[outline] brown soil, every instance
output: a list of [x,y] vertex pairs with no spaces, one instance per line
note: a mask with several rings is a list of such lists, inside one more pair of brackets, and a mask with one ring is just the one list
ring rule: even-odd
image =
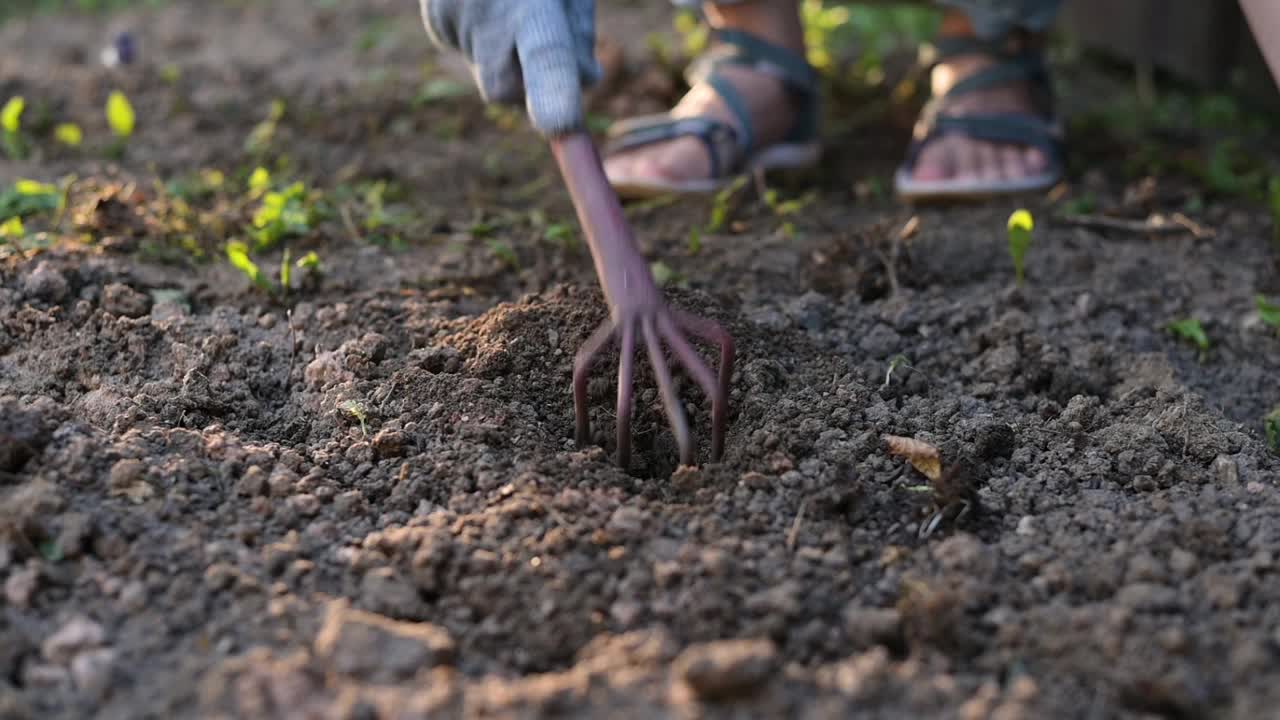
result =
[[[680,469],[651,377],[640,363],[632,472],[610,464],[614,354],[599,366],[591,411],[600,447],[574,448],[569,384],[573,353],[605,313],[581,245],[544,240],[543,224],[572,217],[543,145],[518,123],[509,130],[469,96],[413,106],[429,51],[410,2],[317,4],[291,0],[265,4],[185,3],[110,20],[138,33],[142,62],[123,72],[93,63],[105,26],[95,18],[39,18],[0,29],[1,92],[41,99],[100,138],[100,107],[111,87],[125,88],[139,110],[139,131],[121,164],[48,144],[32,161],[0,165],[0,181],[78,174],[64,242],[8,253],[0,280],[0,718],[398,717],[1264,718],[1280,703],[1280,458],[1266,449],[1260,418],[1280,401],[1280,338],[1252,310],[1255,293],[1280,291],[1269,217],[1253,206],[1214,200],[1197,219],[1215,236],[1107,234],[1048,222],[1054,206],[1041,200],[1026,286],[1015,290],[1003,232],[1012,203],[916,211],[852,194],[860,168],[855,144],[835,154],[817,197],[786,228],[750,190],[742,192],[729,226],[688,249],[689,228],[707,222],[705,201],[632,209],[645,252],[684,277],[671,301],[722,321],[740,345],[725,461]],[[228,196],[214,194],[194,240],[215,262],[178,261],[156,179],[219,167],[231,178],[254,166],[243,142],[277,96],[290,108],[272,145],[296,175],[328,190],[366,178],[393,180],[417,215],[400,243],[380,244],[335,216],[292,245],[293,257],[316,249],[326,272],[281,300],[261,295],[221,259],[221,241],[247,218]],[[933,485],[884,448],[883,435],[911,436],[940,447],[947,476]],[[1171,319],[1199,317],[1215,344],[1205,356],[1164,330]],[[708,408],[691,381],[684,395],[707,455]],[[627,10],[608,9],[605,26],[615,36],[645,25]],[[355,38],[376,17],[390,18],[385,38],[362,52]],[[882,126],[870,156],[896,157],[901,134]],[[1123,202],[1125,185],[1088,180],[1103,201]],[[468,230],[481,220],[496,228],[485,239]]]

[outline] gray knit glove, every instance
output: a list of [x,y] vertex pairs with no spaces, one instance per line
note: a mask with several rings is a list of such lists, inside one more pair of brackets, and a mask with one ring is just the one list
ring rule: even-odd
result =
[[534,127],[545,135],[554,137],[583,127],[582,86],[596,83],[601,73],[594,55],[595,35],[594,0],[420,0],[426,29],[436,45],[461,52],[468,60],[477,85],[486,103],[525,104]]

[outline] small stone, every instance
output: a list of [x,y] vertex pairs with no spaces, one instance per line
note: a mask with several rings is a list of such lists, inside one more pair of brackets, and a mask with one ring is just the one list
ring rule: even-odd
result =
[[146,469],[145,464],[135,459],[124,459],[115,463],[109,472],[109,481],[111,489],[119,490],[131,487],[143,479]]
[[879,645],[893,647],[899,645],[902,640],[901,615],[896,608],[869,608],[851,603],[844,611],[844,624],[845,630],[854,649],[861,651]]
[[26,295],[54,304],[62,302],[70,292],[70,286],[65,276],[46,261],[42,261],[36,267],[25,279],[23,289]]
[[363,494],[358,490],[350,490],[337,495],[334,501],[334,507],[341,516],[345,517],[349,517],[357,513],[363,505]]
[[1170,569],[1176,574],[1183,577],[1189,577],[1196,572],[1198,565],[1198,560],[1196,555],[1180,548],[1175,548],[1170,552],[1169,561]]
[[320,507],[320,501],[312,494],[305,493],[290,497],[286,502],[291,507],[302,517],[312,517],[319,513]]
[[24,665],[22,681],[24,686],[31,687],[51,688],[66,685],[70,680],[70,675],[67,669],[58,665],[34,662],[30,662]]
[[6,601],[10,606],[21,609],[29,607],[31,599],[37,589],[39,580],[39,572],[37,568],[29,567],[14,572],[7,578],[4,584],[4,594]]
[[407,439],[404,433],[398,430],[384,429],[377,433],[372,440],[372,448],[375,455],[378,459],[384,459],[403,456],[407,443]]
[[82,513],[68,513],[61,518],[59,533],[55,542],[63,557],[70,559],[78,558],[88,544],[92,535],[93,527],[91,518],[87,515]]
[[361,605],[371,611],[398,619],[409,619],[418,615],[422,602],[415,588],[395,573],[390,567],[373,568],[365,574],[361,584],[360,597]]
[[269,475],[266,480],[266,486],[267,492],[271,497],[280,498],[289,496],[294,490],[297,479],[297,475],[283,467],[279,467]]
[[140,581],[131,581],[123,586],[120,592],[119,599],[120,604],[129,612],[136,612],[143,609],[146,605],[148,599],[148,595],[146,587],[144,583]]
[[307,366],[304,371],[304,379],[306,384],[313,389],[321,389],[353,379],[353,374],[347,370],[344,357],[337,352],[331,351],[319,353]]
[[1118,593],[1117,600],[1121,605],[1138,611],[1157,612],[1175,610],[1179,607],[1179,599],[1177,591],[1171,587],[1155,583],[1145,582],[1136,582],[1125,586]]
[[676,658],[673,668],[675,676],[681,679],[700,699],[717,701],[746,696],[764,686],[768,679],[778,673],[778,651],[771,640],[756,640],[732,640],[711,642],[690,646]]
[[103,648],[78,653],[72,661],[70,669],[72,678],[77,688],[84,694],[94,698],[99,698],[105,695],[111,685],[113,667],[116,659],[116,652],[108,648]]
[[51,662],[66,664],[80,651],[99,647],[105,642],[105,633],[99,624],[83,616],[77,616],[72,618],[42,644],[42,654],[45,659]]
[[151,308],[151,298],[147,295],[121,283],[110,283],[103,288],[102,305],[104,310],[112,314],[133,318],[138,318],[149,313]]
[[1219,454],[1215,459],[1212,466],[1213,471],[1219,485],[1226,485],[1235,486],[1239,484],[1239,471],[1237,462],[1233,458]]
[[335,601],[329,605],[324,624],[317,636],[314,647],[316,655],[335,672],[372,683],[390,683],[407,681],[423,669],[452,665],[456,654],[456,645],[446,630],[430,623],[400,622],[379,615],[350,608],[345,601]]
[[1030,536],[1036,534],[1035,519],[1033,516],[1028,515],[1019,519],[1016,529],[1016,534],[1023,536]]

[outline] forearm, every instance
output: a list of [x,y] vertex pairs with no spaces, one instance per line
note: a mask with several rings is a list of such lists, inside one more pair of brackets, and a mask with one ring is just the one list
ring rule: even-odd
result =
[[1276,84],[1280,87],[1280,3],[1275,0],[1240,0],[1240,4],[1250,26],[1255,39],[1264,56]]
[[611,306],[617,298],[628,297],[643,304],[661,302],[647,264],[636,246],[618,198],[605,176],[596,147],[588,135],[580,132],[552,137],[551,147],[567,186],[589,246],[601,286]]

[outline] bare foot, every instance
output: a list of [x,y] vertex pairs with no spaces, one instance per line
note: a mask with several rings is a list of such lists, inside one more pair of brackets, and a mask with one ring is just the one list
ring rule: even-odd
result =
[[[953,133],[933,140],[922,149],[913,172],[914,179],[925,181],[966,180],[1016,180],[1044,173],[1049,160],[1041,149],[1031,147],[988,142]],[[968,92],[946,101],[942,110],[951,115],[1010,112],[1036,112],[1036,107],[1031,92],[1024,82]],[[953,58],[935,68],[932,77],[932,91],[935,97],[939,97],[961,80],[970,77],[995,63],[994,59],[977,54]]]

